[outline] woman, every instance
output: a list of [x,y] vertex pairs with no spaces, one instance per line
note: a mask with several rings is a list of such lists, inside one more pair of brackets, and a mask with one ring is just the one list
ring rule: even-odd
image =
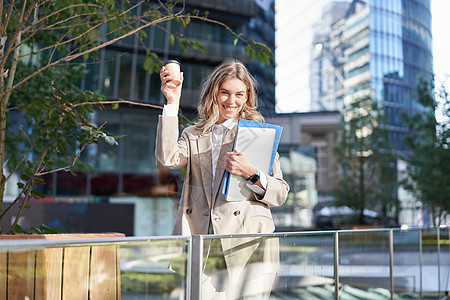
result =
[[[173,84],[170,72],[163,67],[160,74],[162,85],[161,89],[167,101],[162,114],[159,118],[156,145],[156,155],[158,168],[186,168],[186,174],[183,186],[173,234],[178,235],[207,234],[243,234],[272,233],[275,229],[270,207],[282,205],[286,200],[289,186],[283,179],[277,154],[273,167],[272,174],[265,174],[249,163],[245,155],[232,149],[239,118],[263,121],[261,114],[256,110],[257,104],[255,88],[256,82],[242,63],[235,60],[226,60],[213,71],[204,84],[198,109],[200,120],[193,126],[186,128],[179,137],[177,116],[181,95],[182,84],[178,85]],[[274,244],[260,241],[243,250],[237,246],[248,243],[249,239],[222,239],[221,245],[231,282],[238,280],[240,275],[232,275],[231,267],[247,263],[257,248],[270,247]],[[222,191],[226,171],[237,176],[244,176],[248,181],[247,185],[255,194],[256,200],[242,201],[227,201]],[[264,259],[274,262],[278,259],[274,253],[274,258],[267,254]],[[232,249],[240,249],[241,252]]]

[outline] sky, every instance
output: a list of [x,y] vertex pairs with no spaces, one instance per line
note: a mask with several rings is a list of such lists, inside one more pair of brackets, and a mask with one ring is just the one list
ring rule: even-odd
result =
[[[450,91],[450,79],[446,79],[450,74],[450,41],[448,37],[448,31],[450,27],[450,18],[449,14],[450,10],[450,0],[431,0],[432,18],[433,53],[433,61],[435,77],[435,85],[437,90],[441,86],[440,82],[445,82],[446,91]],[[437,98],[439,105],[435,115],[438,122],[444,122],[449,120],[449,116],[445,116],[442,109],[442,105],[443,101],[439,101],[439,98]]]
[[[435,79],[436,87],[440,86],[440,81],[450,74],[450,40],[448,32],[450,29],[450,0],[431,0],[432,20],[433,55]],[[294,106],[289,97],[294,89],[296,93],[300,90],[304,96],[309,99],[309,93],[308,78],[303,78],[295,71],[299,68],[292,68],[292,64],[286,64],[279,60],[279,65],[277,69],[278,83],[276,96],[278,103],[277,108],[277,112],[283,113],[284,112],[301,111],[304,109],[296,101]],[[279,1],[277,4],[279,11],[277,22],[281,22],[286,19],[288,20],[292,11],[308,11],[308,14],[302,16],[302,20],[308,21],[308,16],[314,18],[314,12],[305,8],[311,7],[306,4],[311,1]],[[283,49],[283,53],[279,54],[277,60],[281,57],[294,57],[295,55],[288,51],[298,51],[298,47],[281,47],[291,43],[292,36],[285,37],[278,35],[277,43],[279,47],[277,53]],[[291,81],[283,79],[286,78],[297,78],[297,84],[293,85]],[[446,82],[446,89],[450,91],[450,78]],[[283,9],[282,5],[287,5],[289,9]],[[299,32],[292,30],[293,34]],[[280,69],[282,65],[286,69]],[[279,23],[279,28],[283,25]],[[278,74],[283,74],[283,78]],[[314,0],[317,2],[323,0]],[[282,11],[284,15],[280,15]]]
[[[448,32],[450,28],[450,0],[431,0],[432,10],[432,24],[433,46],[434,71],[437,77],[437,81],[441,77],[442,79],[445,74],[450,74],[450,41]],[[447,81],[447,87],[449,84]]]

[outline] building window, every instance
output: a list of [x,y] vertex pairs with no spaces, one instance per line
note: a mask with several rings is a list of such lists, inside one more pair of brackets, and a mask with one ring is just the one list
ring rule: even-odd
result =
[[317,187],[326,185],[327,181],[328,173],[328,162],[327,143],[324,141],[313,141],[311,144],[316,150],[317,175]]
[[122,55],[119,60],[120,62],[119,80],[118,87],[118,97],[121,98],[129,98],[130,94],[130,82],[131,78],[132,62],[132,57],[129,55]]

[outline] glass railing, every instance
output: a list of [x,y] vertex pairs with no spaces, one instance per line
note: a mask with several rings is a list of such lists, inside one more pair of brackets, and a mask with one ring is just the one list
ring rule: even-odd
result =
[[392,229],[295,232],[258,235],[235,235],[231,236],[197,235],[190,237],[126,237],[60,240],[0,240],[0,299],[120,299],[316,299],[445,299],[450,289],[450,255],[449,228],[404,230]]
[[62,240],[47,240],[43,239],[21,240],[0,240],[0,299],[87,299],[184,299],[186,289],[187,265],[189,254],[190,238],[182,237],[161,238],[157,237],[135,238],[96,238],[82,239],[77,235],[78,239]]

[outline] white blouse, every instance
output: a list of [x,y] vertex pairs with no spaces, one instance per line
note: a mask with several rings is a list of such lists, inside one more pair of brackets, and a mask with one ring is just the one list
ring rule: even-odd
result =
[[[221,124],[214,124],[212,128],[212,174],[216,174],[215,173],[216,167],[218,159],[222,145],[223,139],[227,131],[231,129],[236,125],[237,121],[236,119],[229,119]],[[247,183],[247,186],[254,192],[260,196],[264,196],[267,185],[267,181],[266,174],[260,170],[260,182],[264,189],[255,184]],[[176,104],[165,104],[163,110],[163,116],[177,116],[178,114],[179,106]],[[212,185],[214,185],[214,175],[213,176]]]

